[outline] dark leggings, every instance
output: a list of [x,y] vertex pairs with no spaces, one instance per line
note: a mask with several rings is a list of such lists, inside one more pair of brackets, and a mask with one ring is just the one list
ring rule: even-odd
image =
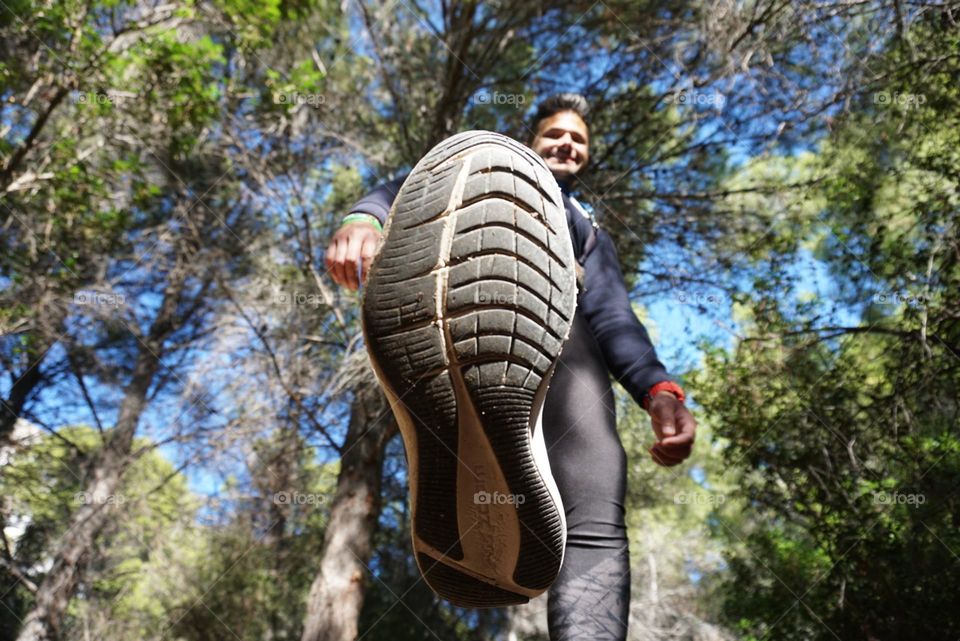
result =
[[548,619],[551,641],[622,641],[626,639],[630,594],[630,575],[625,520],[626,456],[617,432],[614,401],[608,372],[598,346],[585,321],[578,312],[569,338],[563,349],[545,400],[543,423],[550,464],[562,498],[567,522],[567,535],[564,561],[559,575],[548,594]]

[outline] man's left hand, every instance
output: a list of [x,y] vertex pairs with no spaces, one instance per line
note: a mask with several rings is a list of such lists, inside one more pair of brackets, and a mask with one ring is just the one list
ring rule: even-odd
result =
[[648,409],[657,441],[649,451],[654,461],[663,466],[673,466],[679,464],[690,455],[695,438],[696,420],[682,402],[669,392],[658,392],[649,402]]

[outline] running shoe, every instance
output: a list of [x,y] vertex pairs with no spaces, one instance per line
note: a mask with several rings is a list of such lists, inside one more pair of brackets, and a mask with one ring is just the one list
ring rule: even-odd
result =
[[453,136],[435,147],[418,163],[399,191],[384,228],[381,243],[368,275],[362,306],[363,330],[371,361],[398,421],[408,463],[414,556],[427,584],[440,596],[461,607],[496,607],[526,602],[551,586],[562,564],[566,531],[563,506],[550,470],[542,432],[541,411],[550,378],[570,330],[576,306],[575,261],[559,186],[540,156],[508,137],[487,131],[470,131]]

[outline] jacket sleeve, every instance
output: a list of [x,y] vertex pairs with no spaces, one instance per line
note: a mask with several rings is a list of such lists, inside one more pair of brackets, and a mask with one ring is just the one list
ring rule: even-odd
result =
[[399,190],[405,180],[406,176],[400,178],[382,183],[352,206],[348,213],[361,213],[375,216],[383,226]]
[[632,309],[615,247],[612,240],[605,230],[598,229],[596,233],[596,243],[583,259],[585,288],[580,298],[579,305],[598,343],[609,370],[638,403],[643,406],[644,397],[650,388],[658,382],[673,380],[658,358],[648,333]]

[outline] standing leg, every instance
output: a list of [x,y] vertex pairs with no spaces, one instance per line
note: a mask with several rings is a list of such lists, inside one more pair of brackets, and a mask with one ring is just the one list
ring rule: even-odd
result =
[[614,400],[607,370],[597,345],[584,319],[577,313],[569,340],[564,347],[545,401],[543,424],[551,468],[561,494],[567,521],[567,535],[564,560],[559,576],[550,589],[548,600],[548,618],[551,641],[622,641],[626,640],[630,593],[630,571],[625,519],[626,456],[616,430]]

